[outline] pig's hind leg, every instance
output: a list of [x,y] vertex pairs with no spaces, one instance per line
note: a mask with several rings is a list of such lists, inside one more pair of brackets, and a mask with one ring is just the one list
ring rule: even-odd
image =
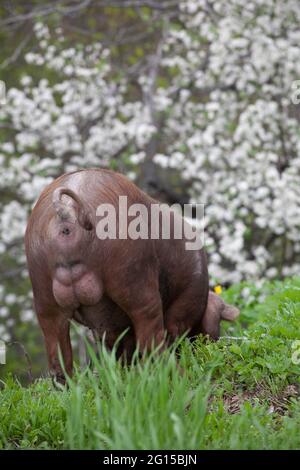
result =
[[[163,317],[162,303],[159,289],[158,270],[156,265],[149,265],[144,267],[136,278],[134,283],[128,284],[125,279],[124,282],[119,281],[117,285],[111,287],[108,293],[112,300],[121,307],[131,320],[134,328],[136,344],[140,351],[149,351],[153,348],[159,347],[163,348],[165,336]],[[132,354],[134,343],[131,339],[125,347],[129,356]]]
[[[36,311],[39,322],[43,332],[44,336],[48,359],[49,369],[52,379],[62,384],[65,384],[65,376],[64,369],[68,376],[72,375],[73,358],[72,353],[72,348],[70,338],[70,320],[73,314],[69,312],[58,311],[57,307],[50,310],[41,308],[40,306],[36,305]],[[59,348],[61,352],[61,358],[63,362],[63,367],[62,367],[59,356]]]

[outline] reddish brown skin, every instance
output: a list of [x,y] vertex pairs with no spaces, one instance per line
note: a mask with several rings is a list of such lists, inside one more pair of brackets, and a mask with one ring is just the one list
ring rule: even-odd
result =
[[[123,361],[130,362],[136,347],[135,335],[127,316],[120,308],[109,299],[104,297],[95,311],[93,326],[94,339],[98,341],[104,338],[106,346],[111,350],[117,344],[117,357],[121,357]],[[209,291],[206,309],[201,321],[193,330],[188,332],[188,337],[192,340],[196,339],[199,334],[206,336],[211,340],[217,341],[220,336],[220,326],[221,320],[234,321],[239,314],[239,310],[235,307],[227,304],[217,295],[213,292]],[[129,327],[129,330],[121,341],[117,341],[120,334]],[[85,323],[83,317],[77,316],[76,321],[87,326],[92,326]]]
[[[58,381],[64,382],[64,376],[58,357],[58,346],[60,347],[67,375],[72,375],[72,350],[69,331],[70,320],[74,319],[97,331],[100,337],[106,330],[106,342],[111,348],[117,338],[127,327],[134,331],[134,337],[130,332],[124,337],[121,347],[129,356],[136,345],[143,351],[160,345],[163,350],[167,339],[170,343],[177,337],[187,332],[192,336],[201,332],[206,333],[202,324],[208,297],[208,276],[205,251],[185,250],[185,239],[132,240],[128,239],[98,240],[95,229],[97,223],[96,210],[101,203],[109,203],[118,208],[118,195],[128,196],[128,204],[141,203],[149,207],[156,202],[140,190],[124,176],[108,170],[90,169],[66,174],[57,179],[44,190],[33,210],[28,223],[25,238],[27,260],[33,290],[35,310],[45,338],[50,372]],[[72,189],[80,199],[91,224],[88,230],[78,223],[78,218],[62,219],[58,216],[52,201],[54,189],[62,187]],[[68,208],[76,214],[76,202],[68,196],[63,196]]]

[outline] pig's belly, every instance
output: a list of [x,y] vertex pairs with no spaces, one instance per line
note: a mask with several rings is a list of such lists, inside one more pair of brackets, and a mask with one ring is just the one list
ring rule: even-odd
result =
[[95,274],[89,270],[87,268],[83,263],[79,263],[72,266],[67,266],[61,265],[56,268],[53,279],[53,293],[57,302],[61,307],[75,309],[82,305],[94,305],[98,303],[102,296],[102,284]]
[[120,334],[125,329],[131,326],[131,321],[125,312],[113,302],[110,298],[104,295],[97,304],[92,306],[82,305],[78,308],[74,317],[76,320],[94,330],[101,336],[108,331],[115,331]]
[[107,345],[111,348],[123,332],[127,329],[131,329],[132,325],[130,320],[126,313],[121,310],[111,299],[104,295],[98,304],[91,306],[82,305],[74,312],[74,319],[80,323],[88,327],[94,331],[99,339],[104,338]]

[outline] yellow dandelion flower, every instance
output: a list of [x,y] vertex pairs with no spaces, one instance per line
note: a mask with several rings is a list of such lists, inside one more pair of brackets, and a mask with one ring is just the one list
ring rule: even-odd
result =
[[222,289],[221,285],[218,285],[214,287],[214,292],[218,295],[220,295],[222,293]]

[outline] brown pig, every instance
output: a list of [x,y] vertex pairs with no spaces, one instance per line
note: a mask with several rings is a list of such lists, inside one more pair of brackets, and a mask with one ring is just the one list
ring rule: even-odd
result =
[[[208,292],[208,278],[206,257],[203,250],[186,250],[186,238],[177,239],[172,231],[169,239],[164,239],[161,235],[156,239],[132,238],[99,239],[96,232],[97,222],[96,208],[104,204],[111,204],[115,209],[119,221],[119,196],[127,196],[128,207],[136,203],[143,204],[150,212],[152,204],[158,204],[123,176],[109,170],[89,169],[66,174],[58,178],[44,190],[33,210],[26,229],[25,242],[29,273],[32,284],[35,310],[44,335],[50,372],[59,381],[64,383],[64,375],[58,357],[58,346],[61,351],[65,369],[68,375],[72,374],[72,350],[69,331],[70,320],[74,319],[96,331],[106,331],[109,346],[113,345],[116,337],[127,328],[134,332],[134,339],[141,351],[166,344],[166,336],[170,342],[189,330],[191,336],[213,327],[205,321],[204,314],[207,306]],[[132,338],[130,334],[123,339],[124,350],[132,346]],[[170,211],[172,221],[174,216]]]

